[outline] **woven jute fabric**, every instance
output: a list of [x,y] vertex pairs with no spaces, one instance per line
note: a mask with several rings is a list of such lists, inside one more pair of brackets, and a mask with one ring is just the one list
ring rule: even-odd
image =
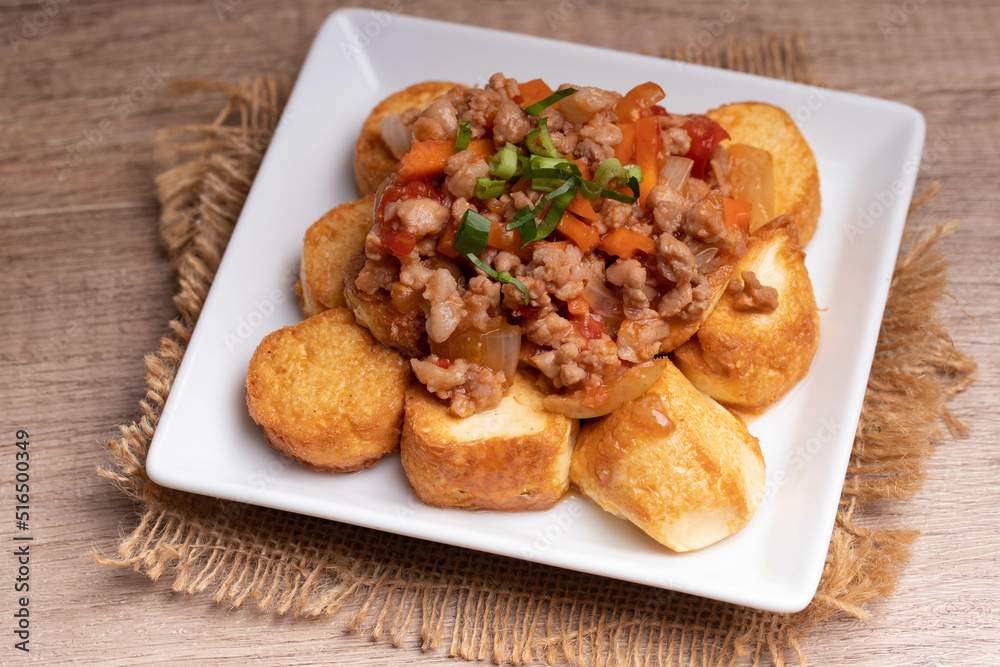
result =
[[[146,452],[212,279],[290,89],[287,81],[264,77],[234,86],[198,83],[186,87],[224,94],[229,100],[210,124],[169,129],[157,138],[156,149],[166,168],[158,177],[162,239],[176,267],[180,287],[174,299],[179,313],[156,352],[146,357],[148,391],[140,402],[141,418],[120,428],[120,437],[108,443],[111,459],[101,472],[138,504],[138,519],[118,541],[115,556],[95,550],[93,556],[101,564],[132,567],[154,579],[169,577],[175,591],[211,593],[218,602],[237,607],[248,601],[281,614],[333,616],[331,622],[408,649],[440,650],[461,658],[517,664],[533,662],[624,665],[673,664],[696,665],[806,661],[806,633],[834,613],[867,618],[866,605],[891,591],[917,532],[882,527],[877,513],[860,518],[866,505],[876,501],[906,500],[920,487],[925,459],[946,424],[956,433],[963,429],[946,409],[946,400],[973,380],[976,364],[954,346],[935,313],[947,285],[941,241],[958,223],[941,226],[914,240],[897,265],[823,576],[813,602],[802,612],[785,616],[658,589],[422,541],[325,520],[170,490],[152,483],[145,472]],[[812,81],[799,34],[786,37],[732,41],[702,52],[663,50],[665,55],[794,80]]]

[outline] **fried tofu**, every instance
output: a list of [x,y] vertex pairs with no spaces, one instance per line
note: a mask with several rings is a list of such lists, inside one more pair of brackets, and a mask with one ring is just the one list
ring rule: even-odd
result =
[[429,350],[425,326],[425,317],[421,308],[415,308],[406,313],[402,313],[395,307],[389,294],[382,288],[370,294],[357,289],[355,281],[365,263],[365,255],[362,250],[349,261],[344,280],[344,295],[349,307],[353,312],[359,324],[367,328],[376,339],[384,345],[398,350],[408,358],[428,356]]
[[811,283],[798,242],[796,226],[790,217],[782,216],[766,225],[748,239],[748,252],[738,264],[733,276],[740,276],[743,271],[752,271],[761,284],[776,289],[778,293],[778,307],[768,313],[735,309],[735,295],[728,290],[694,337],[674,352],[675,363],[698,389],[726,405],[755,412],[761,410],[779,399],[807,374],[818,343],[819,327],[818,311]]
[[380,129],[380,122],[390,115],[402,113],[412,108],[422,110],[432,101],[457,86],[464,88],[458,84],[447,82],[429,81],[412,85],[387,97],[375,107],[365,121],[356,144],[353,161],[357,187],[360,195],[364,196],[375,192],[382,181],[396,169],[397,160],[383,140]]
[[789,215],[795,218],[801,244],[805,245],[813,236],[821,210],[818,170],[814,154],[792,118],[780,108],[762,102],[743,102],[723,106],[707,112],[707,116],[719,123],[730,135],[732,143],[746,144],[769,151],[773,157],[774,171],[773,177],[775,204],[775,215]]
[[410,378],[410,365],[397,353],[378,344],[365,329],[357,325],[351,312],[344,308],[333,308],[291,327],[285,327],[266,336],[253,354],[247,373],[247,403],[250,415],[262,429],[267,443],[274,449],[319,470],[342,472],[355,471],[371,465],[397,448],[401,429],[405,391]]
[[358,200],[340,205],[332,209],[311,226],[305,234],[298,290],[301,308],[306,316],[310,317],[331,308],[348,306],[344,295],[344,278],[347,264],[365,245],[365,238],[372,226],[372,212],[375,195],[368,195]]
[[680,553],[702,548],[731,535],[749,522],[762,500],[766,470],[757,439],[748,432],[743,421],[697,390],[672,364],[668,365],[649,392],[606,417],[582,425],[572,459],[570,474],[573,484],[607,511],[627,519],[662,544]]
[[544,396],[529,376],[518,372],[512,386],[497,408],[465,418],[455,417],[444,404],[417,382],[407,390],[403,432],[401,442],[401,459],[406,475],[420,499],[427,504],[448,508],[508,510],[540,510],[551,506],[568,490],[570,459],[579,421],[546,411],[542,405]]

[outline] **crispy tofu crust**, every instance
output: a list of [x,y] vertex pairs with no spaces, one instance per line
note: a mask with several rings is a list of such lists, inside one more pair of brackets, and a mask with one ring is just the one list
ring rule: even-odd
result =
[[789,215],[794,217],[798,228],[800,241],[803,247],[813,236],[821,210],[818,170],[813,152],[799,130],[794,120],[782,109],[765,103],[757,102],[743,102],[723,106],[707,112],[707,116],[719,123],[730,134],[732,143],[742,143],[767,150],[772,154],[774,165],[775,215]]
[[349,307],[353,312],[359,324],[367,328],[377,341],[388,347],[395,348],[408,358],[423,357],[430,353],[426,334],[424,313],[418,308],[406,314],[400,313],[394,306],[390,296],[385,290],[380,289],[370,295],[357,289],[355,281],[365,262],[365,255],[363,249],[348,262],[344,282],[344,296]]
[[818,310],[811,283],[798,242],[796,226],[791,218],[782,215],[766,225],[749,238],[747,253],[737,266],[734,276],[744,271],[753,271],[762,284],[778,290],[778,306],[774,311],[762,313],[736,310],[733,306],[735,297],[727,291],[694,338],[673,352],[678,367],[699,390],[727,405],[752,412],[759,411],[778,400],[807,374],[818,344],[819,332]]
[[389,96],[375,107],[364,123],[356,144],[353,162],[357,187],[360,195],[364,196],[375,192],[381,182],[395,170],[397,161],[382,139],[379,127],[381,121],[392,114],[401,113],[413,108],[423,109],[431,102],[455,87],[466,87],[456,83],[433,81],[429,81],[412,85]]
[[399,442],[405,390],[410,378],[409,364],[396,353],[378,344],[365,329],[357,325],[351,312],[344,308],[333,308],[291,327],[285,327],[266,336],[253,354],[247,373],[247,403],[250,415],[261,428],[270,447],[317,469],[338,472],[355,471],[374,464],[384,455],[395,450]]
[[528,376],[519,372],[510,390],[497,408],[464,419],[453,416],[444,404],[415,382],[407,391],[401,450],[401,459],[406,475],[420,499],[427,504],[448,508],[510,510],[538,510],[550,507],[568,490],[570,458],[579,422],[545,410],[542,406],[543,395]]
[[332,209],[311,226],[305,234],[298,290],[301,308],[306,316],[310,317],[331,308],[348,306],[344,295],[344,278],[347,265],[356,254],[364,249],[366,235],[372,226],[372,211],[375,195],[368,195],[358,200],[340,205]]
[[574,484],[607,511],[627,519],[663,545],[680,552],[702,548],[735,533],[751,519],[762,499],[765,480],[764,462],[757,439],[750,434],[741,420],[695,389],[673,365],[669,364],[648,393],[608,416],[582,425],[573,456],[570,475]]

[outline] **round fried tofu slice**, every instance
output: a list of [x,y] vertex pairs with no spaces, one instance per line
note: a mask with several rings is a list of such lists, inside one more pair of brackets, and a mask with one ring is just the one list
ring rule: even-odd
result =
[[496,408],[464,418],[455,417],[446,405],[417,382],[407,390],[403,431],[400,448],[401,460],[406,476],[423,503],[446,508],[508,510],[537,510],[549,508],[568,490],[570,459],[579,421],[544,410],[542,403],[544,396],[528,376],[518,372],[510,389]]
[[388,347],[398,350],[407,358],[422,357],[429,355],[424,313],[420,308],[414,308],[406,313],[400,312],[393,304],[390,294],[385,289],[379,289],[370,294],[357,288],[356,280],[365,263],[365,255],[363,249],[348,262],[344,282],[344,295],[349,308],[353,311],[358,323],[368,329],[377,341]]
[[757,439],[750,434],[741,420],[699,391],[670,363],[646,394],[604,418],[583,424],[572,458],[570,474],[573,484],[607,511],[628,520],[662,544],[680,553],[702,548],[733,534],[748,523],[762,501],[766,470]]
[[375,195],[368,195],[358,200],[340,205],[329,211],[309,228],[305,233],[299,284],[300,304],[306,316],[310,317],[331,308],[348,306],[344,295],[344,280],[347,264],[356,254],[364,249],[366,237],[372,226],[372,212]]
[[339,472],[355,471],[374,464],[384,455],[394,451],[399,443],[405,390],[410,376],[409,364],[396,353],[377,343],[365,329],[357,325],[351,312],[343,307],[325,311],[294,326],[287,326],[266,336],[254,352],[247,373],[247,403],[250,415],[262,429],[267,443],[274,449],[320,470]]
[[707,116],[719,123],[730,135],[732,143],[746,144],[769,151],[773,157],[774,171],[773,177],[775,204],[775,215],[789,215],[795,218],[801,244],[805,245],[813,236],[821,210],[818,170],[813,152],[793,119],[781,108],[761,102],[743,102],[723,106],[707,112]]
[[464,88],[458,84],[447,82],[429,81],[412,85],[387,97],[375,107],[365,121],[356,144],[353,163],[358,191],[362,196],[373,193],[378,189],[379,184],[395,170],[398,160],[393,154],[382,137],[380,126],[383,120],[392,114],[400,114],[414,108],[422,110],[435,99],[445,94],[456,86]]
[[[777,401],[807,374],[818,344],[819,328],[818,310],[811,283],[798,242],[796,225],[790,217],[782,216],[767,224],[749,238],[747,253],[738,264],[730,287],[693,338],[673,352],[677,366],[700,391],[729,406],[756,412]],[[777,290],[777,307],[772,310],[754,308],[752,302],[740,301],[744,270],[752,272],[759,284]]]

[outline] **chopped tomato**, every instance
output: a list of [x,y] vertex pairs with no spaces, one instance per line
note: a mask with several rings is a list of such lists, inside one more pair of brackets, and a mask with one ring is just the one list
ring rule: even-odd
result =
[[706,169],[710,155],[716,144],[731,137],[718,123],[704,115],[689,115],[682,126],[691,138],[691,146],[685,157],[692,159],[694,163],[692,167],[691,176],[701,179],[705,178]]
[[752,209],[752,205],[748,202],[738,200],[728,197],[723,198],[725,222],[725,228],[730,231],[741,229],[745,232],[749,231]]
[[648,81],[635,87],[616,103],[615,112],[617,119],[622,122],[635,121],[642,117],[649,115],[648,109],[664,98],[665,94],[662,88],[654,82]]
[[386,187],[379,202],[374,214],[374,222],[378,227],[382,246],[395,256],[402,257],[411,253],[415,246],[416,238],[414,234],[403,229],[399,225],[398,220],[392,220],[387,224],[384,218],[386,206],[390,203],[407,199],[430,198],[440,203],[442,199],[441,192],[429,181],[420,181],[404,182],[394,178]]
[[439,358],[435,364],[444,369],[449,368],[451,364],[450,360],[442,357],[443,358]]
[[649,109],[650,115],[655,116],[666,116],[668,115],[666,110],[663,106],[659,105],[652,105]]
[[584,338],[588,340],[600,339],[605,332],[603,320],[600,315],[591,312],[587,312],[579,315],[575,314],[571,314],[570,319],[578,333]]
[[539,308],[525,305],[522,305],[512,309],[511,313],[513,317],[524,319],[531,321],[537,319],[539,312]]

